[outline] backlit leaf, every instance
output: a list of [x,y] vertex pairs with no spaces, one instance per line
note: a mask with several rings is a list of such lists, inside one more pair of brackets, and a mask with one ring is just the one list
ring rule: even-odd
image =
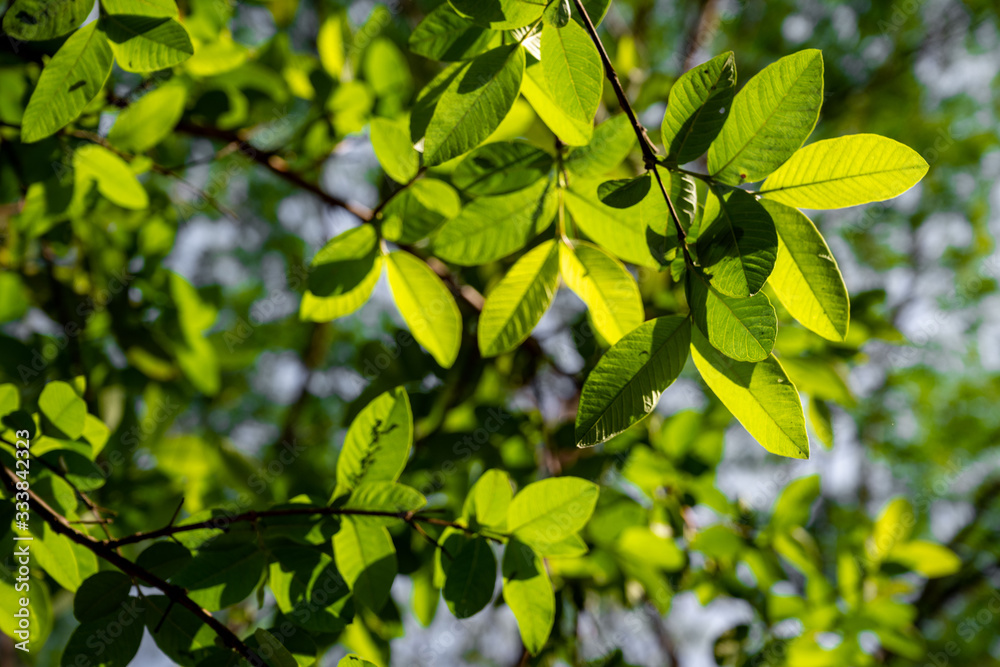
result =
[[679,164],[690,162],[704,154],[721,130],[731,110],[736,84],[735,58],[732,52],[727,52],[691,69],[680,77],[671,88],[666,111],[662,124],[662,139],[668,154],[666,160]]
[[850,304],[848,294],[837,263],[829,247],[811,220],[798,210],[776,202],[764,200],[762,204],[771,216],[778,235],[778,252],[769,282],[781,302],[792,316],[809,329],[830,340],[845,341],[848,332]]
[[559,255],[556,241],[546,241],[524,255],[511,268],[507,274],[487,296],[479,321],[478,340],[481,353],[486,357],[496,356],[513,350],[526,340],[551,303],[558,286]]
[[437,165],[470,151],[492,134],[506,116],[518,95],[525,66],[524,51],[517,44],[495,48],[470,60],[443,91],[427,127],[424,142],[424,159],[427,165]]
[[777,253],[777,237],[774,223],[768,213],[754,197],[742,190],[736,189],[724,194],[709,194],[706,204],[702,229],[697,242],[698,255],[713,287],[726,295],[738,297],[752,296],[759,291],[772,271]]
[[25,110],[22,122],[22,140],[27,143],[35,142],[51,135],[79,116],[85,106],[95,98],[101,90],[111,70],[113,55],[107,41],[94,22],[78,30],[71,35],[43,69],[35,89]]
[[721,131],[708,151],[708,171],[714,178],[725,183],[736,184],[763,180],[796,152],[808,137],[816,123],[823,100],[823,60],[820,50],[808,49],[780,59],[754,76],[734,98],[731,111]]
[[761,446],[772,453],[793,458],[809,458],[809,446],[802,407],[797,390],[773,355],[758,363],[735,361],[718,352],[696,328],[692,331],[691,354],[702,377],[709,387]]
[[584,383],[576,423],[576,442],[579,447],[593,446],[618,435],[642,419],[654,409],[663,391],[678,377],[687,359],[691,330],[690,319],[676,316],[667,316],[645,322],[618,341],[599,361]]
[[611,346],[643,322],[644,310],[636,281],[620,262],[598,247],[583,241],[576,241],[572,248],[564,244],[559,244],[560,274],[568,287],[573,290],[587,306],[595,329]]
[[454,298],[442,281],[427,264],[409,253],[398,251],[388,255],[388,272],[389,282],[396,304],[414,337],[435,359],[442,367],[449,368],[457,358],[462,336],[462,318]]
[[769,176],[761,188],[761,192],[766,198],[794,207],[816,209],[835,209],[893,198],[913,187],[928,171],[929,165],[916,151],[889,138],[871,134],[860,134],[820,141],[801,148]]

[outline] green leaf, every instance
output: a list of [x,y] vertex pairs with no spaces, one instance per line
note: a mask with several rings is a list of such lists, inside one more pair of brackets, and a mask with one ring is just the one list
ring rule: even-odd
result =
[[500,33],[477,25],[459,15],[449,4],[443,3],[433,10],[421,21],[410,35],[408,43],[411,52],[433,60],[449,62],[469,59],[481,53],[498,41]]
[[882,561],[897,545],[908,541],[916,523],[916,518],[913,506],[906,497],[896,497],[885,504],[875,521],[872,534],[866,546],[866,551],[871,560],[878,562]]
[[604,182],[598,188],[598,197],[605,205],[615,208],[623,209],[632,207],[640,203],[649,193],[652,180],[648,173],[631,179],[618,179]]
[[61,667],[75,667],[86,664],[90,667],[125,667],[130,664],[138,652],[144,633],[145,604],[138,598],[126,596],[109,614],[99,616],[89,615],[73,632],[65,646],[60,661]]
[[839,267],[829,247],[810,219],[799,211],[779,203],[765,200],[761,202],[773,220],[778,235],[778,249],[774,267],[769,282],[778,298],[792,316],[806,327],[829,340],[842,341],[846,339],[849,326],[850,301]]
[[920,181],[929,169],[929,165],[916,151],[894,140],[874,134],[859,134],[820,141],[801,148],[767,178],[761,189],[761,194],[766,198],[794,207],[816,209],[835,209],[889,199],[904,193]]
[[445,221],[455,217],[460,213],[461,203],[459,195],[452,187],[442,181],[431,178],[422,178],[391,198],[382,213],[383,220],[382,231],[384,238],[402,244],[409,244],[417,242],[432,233]]
[[686,362],[691,328],[689,319],[676,316],[667,316],[645,322],[618,341],[599,361],[584,383],[576,421],[576,441],[578,447],[593,446],[614,437],[642,419],[654,409],[662,393],[678,376]]
[[626,114],[620,113],[606,120],[595,128],[589,143],[573,149],[569,152],[564,162],[564,166],[569,173],[586,178],[594,178],[613,170],[629,155],[636,143],[636,137],[632,126]]
[[513,350],[526,340],[551,303],[558,286],[558,248],[555,241],[546,241],[528,252],[513,265],[507,274],[487,296],[479,321],[478,342],[483,357],[496,356]]
[[661,130],[663,144],[668,151],[666,161],[681,164],[693,161],[705,153],[724,125],[731,110],[736,84],[735,58],[732,52],[727,52],[686,72],[672,85]]
[[191,598],[210,611],[219,610],[240,602],[250,595],[259,582],[266,563],[265,555],[256,541],[247,539],[234,544],[226,543],[226,548],[210,545],[198,552],[190,562],[172,578],[172,583],[187,589]]
[[[575,224],[594,242],[624,261],[651,268],[659,268],[659,263],[649,247],[651,234],[670,229],[666,205],[659,190],[653,190],[634,208],[627,210],[617,209],[604,204],[596,196],[598,185],[597,181],[582,181],[576,180],[571,189],[565,191],[564,202]],[[659,229],[649,226],[655,222]]]
[[449,368],[455,362],[460,348],[462,333],[462,318],[454,298],[437,274],[423,261],[404,251],[394,251],[388,257],[388,271],[389,283],[395,302],[415,339],[427,350],[442,367]]
[[408,396],[404,389],[397,388],[379,395],[356,416],[349,428],[337,462],[336,478],[337,484],[336,497],[355,488],[363,482],[386,481],[396,481],[405,466],[413,440],[413,419]]
[[448,66],[440,72],[418,92],[410,116],[410,122],[411,140],[416,144],[425,136],[427,128],[435,112],[442,95],[467,69],[469,63],[457,62]]
[[96,183],[97,188],[101,195],[122,208],[141,210],[149,207],[149,199],[146,191],[126,162],[109,150],[96,144],[90,144],[79,147],[75,152],[73,158],[76,185],[84,192],[88,190],[92,181]]
[[808,522],[813,504],[818,497],[821,489],[819,474],[815,474],[796,479],[787,485],[775,501],[773,506],[770,527],[776,530],[786,530],[799,526],[805,526]]
[[[343,508],[350,509],[397,513],[415,512],[426,505],[426,498],[415,489],[405,485],[389,481],[364,482],[353,490]],[[403,519],[377,516],[353,515],[353,519],[357,524],[380,525],[388,526],[398,523]]]
[[78,589],[73,601],[73,615],[81,622],[93,620],[117,611],[120,606],[128,601],[132,582],[128,577],[117,571],[103,571],[95,574],[86,579]]
[[131,153],[142,153],[169,137],[183,114],[187,97],[186,87],[176,83],[169,83],[149,93],[130,105],[120,114],[108,135],[108,141],[120,150]]
[[683,569],[686,562],[684,551],[671,539],[660,536],[654,533],[646,526],[631,526],[624,529],[615,542],[614,551],[627,562],[634,564],[643,564],[654,568],[673,572]]
[[576,241],[572,248],[564,244],[559,244],[560,274],[568,287],[587,305],[594,328],[609,344],[614,345],[626,334],[642,324],[644,317],[644,309],[636,281],[619,261],[598,247],[583,241]]
[[552,631],[555,615],[555,597],[549,577],[542,560],[531,548],[515,539],[511,539],[506,546],[502,562],[503,586],[503,595],[505,601],[517,620],[522,640],[526,649],[535,656],[543,649]]
[[509,194],[492,197],[480,197],[473,200],[463,208],[459,215],[442,226],[433,241],[433,251],[440,259],[464,266],[472,266],[497,260],[519,250],[550,225],[555,215],[558,203],[554,180],[545,179],[529,187]]
[[737,189],[721,195],[710,194],[706,202],[702,231],[697,242],[698,254],[705,272],[710,278],[712,286],[722,293],[733,297],[747,297],[756,294],[762,287],[772,271],[777,253],[777,236],[774,223],[768,213],[753,196],[742,190]]
[[517,44],[495,48],[470,60],[443,92],[427,127],[424,139],[424,162],[430,166],[440,164],[470,151],[492,134],[504,119],[518,96],[525,67],[524,51]]
[[514,496],[507,513],[507,531],[520,541],[542,551],[548,546],[559,542],[581,530],[589,520],[595,510],[600,488],[592,482],[576,477],[555,477],[532,483],[523,488]]
[[337,567],[344,577],[357,602],[373,611],[378,611],[386,604],[392,583],[397,571],[396,553],[390,535],[384,526],[371,526],[353,521],[353,517],[344,517],[340,529],[333,537],[334,554]]
[[488,540],[481,536],[467,541],[453,558],[451,565],[448,571],[443,592],[443,596],[453,614],[460,619],[467,618],[479,612],[491,601],[494,589],[497,571],[496,559]]
[[548,5],[544,13],[543,17],[547,25],[551,25],[560,28],[566,26],[572,15],[572,10],[571,8],[572,0],[556,0]]
[[212,629],[186,608],[172,603],[165,595],[146,595],[144,601],[146,610],[145,623],[158,647],[177,664],[194,665],[197,657],[202,656],[215,646],[216,635]]
[[808,49],[780,59],[753,77],[735,97],[731,111],[720,133],[708,151],[708,171],[716,180],[731,184],[760,181],[769,175],[797,151],[808,137],[817,121],[823,99],[823,64],[821,51]]
[[332,557],[314,547],[290,546],[283,545],[273,549],[268,579],[268,584],[274,595],[276,603],[281,612],[295,619],[298,624],[313,632],[332,633],[342,631],[354,613],[349,592]]
[[101,4],[106,11],[111,14],[122,14],[155,17],[175,17],[179,14],[174,0],[101,0]]
[[[35,539],[31,550],[33,561],[61,586],[71,592],[75,592],[85,580],[98,571],[98,562],[96,556],[89,550],[83,546],[71,541],[68,537],[54,532],[47,523],[43,523],[39,529],[37,522],[31,524]],[[26,532],[18,530],[16,533],[21,536],[28,536]]]
[[150,572],[163,579],[168,579],[185,567],[192,558],[190,551],[182,545],[172,541],[155,542],[141,552],[136,560],[137,564]]
[[527,188],[545,177],[552,168],[553,160],[551,155],[525,142],[496,142],[479,147],[462,160],[452,175],[452,183],[467,196],[501,195]]
[[570,535],[557,542],[542,545],[538,545],[538,555],[548,558],[574,558],[586,555],[588,551],[587,543],[578,535]]
[[569,146],[587,146],[594,134],[593,122],[571,116],[564,111],[550,90],[541,62],[535,62],[527,66],[521,87],[521,92],[544,123],[563,143]]
[[541,0],[449,0],[452,7],[461,15],[473,21],[477,24],[497,30],[509,30],[526,26],[537,21],[542,17],[545,6],[548,2]]
[[897,544],[889,553],[886,559],[904,566],[928,578],[936,578],[950,575],[958,572],[961,568],[962,562],[958,555],[946,547],[932,542],[921,540],[917,540],[901,544]]
[[710,286],[706,286],[699,276],[691,276],[691,310],[694,322],[715,348],[730,358],[740,361],[758,362],[765,359],[772,353],[777,332],[777,323],[775,311],[766,295],[761,292],[746,298],[730,297],[718,292]]
[[89,14],[93,4],[85,0],[17,0],[10,5],[5,14],[2,25],[4,33],[13,40],[30,41],[39,41],[53,39],[65,35],[78,27]]
[[55,133],[80,115],[86,105],[99,94],[111,70],[113,57],[112,52],[103,34],[97,31],[95,23],[91,23],[72,34],[43,69],[37,85],[29,101],[22,120],[22,141],[26,143],[36,142]]
[[696,328],[692,333],[691,351],[696,366],[708,386],[758,443],[771,453],[794,458],[809,458],[809,446],[802,407],[797,390],[788,378],[777,359],[772,355],[762,362],[754,363],[735,361],[718,352]]
[[257,628],[254,632],[254,636],[259,644],[262,656],[266,659],[271,667],[299,667],[295,658],[274,635],[261,628]]
[[367,301],[381,273],[382,257],[378,255],[377,236],[372,225],[362,225],[346,231],[329,241],[316,255],[310,265],[309,288],[303,297],[300,312],[300,318],[316,321],[328,321],[354,312]]
[[400,184],[406,184],[418,174],[420,157],[410,141],[409,125],[407,120],[393,120],[382,118],[376,118],[371,121],[371,141],[376,157],[388,176]]
[[43,415],[64,434],[74,440],[82,436],[87,412],[86,404],[68,383],[57,381],[46,384],[38,399],[38,406]]
[[603,88],[603,66],[597,50],[584,28],[573,21],[560,28],[548,23],[543,26],[541,38],[541,61],[545,77],[551,96],[568,116],[581,122],[592,123],[601,99]]
[[323,69],[335,80],[340,80],[343,72],[345,62],[344,43],[344,18],[338,14],[331,14],[321,24],[317,34],[316,44],[317,52]]
[[[0,570],[0,631],[9,637],[21,639],[16,633],[25,631],[20,627],[19,618],[14,614],[25,608],[20,603],[21,598],[26,597],[23,590],[19,590],[26,582],[30,589],[30,596],[26,596],[28,603],[26,607],[31,622],[27,629],[29,646],[34,647],[43,646],[52,628],[52,612],[49,588],[45,583],[40,572],[36,572],[26,581],[18,582],[6,564]],[[8,517],[13,519],[13,512]],[[8,534],[4,539],[11,539]]]
[[467,498],[463,512],[476,526],[484,526],[501,532],[505,530],[507,513],[513,494],[509,475],[504,470],[492,469],[483,473],[473,486]]
[[100,28],[105,34],[110,43],[118,65],[123,69],[130,72],[149,72],[172,67],[185,61],[194,54],[194,49],[187,32],[181,24],[172,18],[107,14],[100,19]]

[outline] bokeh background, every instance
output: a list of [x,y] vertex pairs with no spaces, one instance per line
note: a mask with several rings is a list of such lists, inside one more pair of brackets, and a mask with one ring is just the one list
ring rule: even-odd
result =
[[[1000,20],[996,3],[931,0],[614,1],[600,32],[645,125],[658,129],[671,82],[689,67],[725,50],[735,51],[740,83],[778,58],[805,47],[823,49],[827,98],[813,140],[863,132],[889,136],[921,152],[931,169],[919,186],[891,202],[813,215],[837,256],[852,298],[852,340],[840,349],[821,345],[791,324],[779,334],[778,352],[803,359],[794,377],[800,388],[830,404],[835,444],[826,449],[814,437],[812,459],[797,462],[768,455],[734,422],[689,369],[665,395],[648,425],[593,451],[576,452],[570,429],[583,373],[600,354],[578,299],[563,289],[536,332],[537,348],[483,364],[465,347],[456,368],[445,372],[408,339],[384,279],[362,311],[328,325],[301,324],[296,315],[309,260],[322,244],[358,221],[260,161],[290,165],[327,194],[374,208],[394,187],[380,171],[367,136],[367,120],[403,109],[434,72],[434,63],[404,53],[407,35],[436,2],[274,0],[271,4],[193,0],[184,7],[198,23],[194,33],[223,45],[215,56],[239,59],[237,67],[193,85],[182,125],[154,152],[158,163],[182,166],[183,179],[153,171],[143,180],[157,206],[139,214],[97,209],[75,220],[25,219],[17,182],[4,172],[0,216],[0,361],[4,378],[37,392],[43,380],[88,375],[88,401],[114,430],[106,452],[121,451],[99,503],[117,511],[116,530],[143,530],[165,524],[181,496],[190,512],[213,505],[255,507],[303,493],[327,497],[346,423],[372,397],[397,383],[408,386],[418,420],[419,445],[402,481],[429,492],[432,503],[456,513],[470,483],[484,468],[504,466],[520,480],[565,472],[603,481],[603,505],[587,539],[598,548],[636,515],[692,539],[715,525],[764,531],[776,497],[790,481],[817,474],[820,489],[800,543],[816,570],[792,565],[766,590],[727,540],[691,551],[691,566],[679,575],[639,566],[641,554],[595,557],[563,570],[554,664],[717,665],[1000,665],[1000,315],[999,192]],[[428,627],[416,619],[410,602],[427,554],[405,534],[397,536],[402,574],[394,586],[394,609],[371,621],[363,640],[390,652],[392,665],[517,665],[522,654],[514,618],[502,604],[459,622],[443,607]],[[887,501],[902,496],[911,501],[912,535],[949,546],[962,562],[954,573],[930,579],[898,572],[889,604],[884,581],[860,604],[841,588],[849,574],[837,554],[860,550]],[[342,19],[355,79],[335,84],[318,66],[316,30],[331,15]],[[11,122],[27,89],[23,55],[6,46],[0,61],[0,121]],[[193,369],[178,368],[171,345],[178,320],[203,316],[209,349]],[[552,145],[551,136],[522,99],[498,135]],[[53,637],[32,663],[53,666],[74,625],[66,599],[59,599]],[[492,408],[509,417],[481,448],[461,447]],[[140,79],[116,69],[110,86],[120,99],[142,93]],[[166,270],[181,274],[198,290],[196,298],[170,297]],[[659,278],[640,276],[647,301],[671,308]],[[231,624],[247,626],[269,611],[251,605],[228,614]],[[168,665],[148,635],[135,665]],[[23,378],[17,366],[35,350],[46,359],[37,376]],[[482,291],[500,271],[487,266],[462,277]],[[105,110],[82,121],[105,134],[116,116]],[[68,320],[85,325],[81,336],[62,337]],[[6,638],[0,646],[3,664],[18,664]],[[224,130],[220,136],[200,136],[193,128],[211,124]],[[333,665],[346,649],[337,645],[318,664]]]

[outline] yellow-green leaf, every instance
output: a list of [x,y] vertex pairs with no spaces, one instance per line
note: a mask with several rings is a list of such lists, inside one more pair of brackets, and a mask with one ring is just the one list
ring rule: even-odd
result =
[[835,209],[893,198],[908,190],[921,180],[930,167],[916,151],[894,140],[874,134],[859,134],[820,141],[801,148],[767,178],[760,190],[764,197],[794,207],[816,209]]
[[460,347],[462,330],[462,318],[454,298],[442,281],[427,264],[407,252],[397,251],[388,255],[388,274],[389,282],[396,304],[414,337],[435,359],[441,366],[448,368],[454,363]]
[[568,287],[575,292],[588,307],[591,320],[596,330],[609,344],[614,345],[627,333],[641,324],[644,319],[644,309],[636,281],[619,261],[598,247],[583,241],[577,241],[572,248],[565,244],[559,244],[560,274]]

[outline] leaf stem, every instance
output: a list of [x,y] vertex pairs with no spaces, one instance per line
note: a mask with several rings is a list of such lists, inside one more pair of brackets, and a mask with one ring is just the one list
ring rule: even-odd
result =
[[606,77],[614,90],[620,105],[626,114],[639,141],[645,167],[647,172],[652,171],[655,176],[661,192],[667,204],[688,264],[693,265],[686,244],[686,234],[667,190],[657,169],[656,149],[645,128],[638,119],[629,101],[618,76],[603,44],[581,0],[574,0],[577,10],[584,22],[584,26],[597,49],[603,64]]

